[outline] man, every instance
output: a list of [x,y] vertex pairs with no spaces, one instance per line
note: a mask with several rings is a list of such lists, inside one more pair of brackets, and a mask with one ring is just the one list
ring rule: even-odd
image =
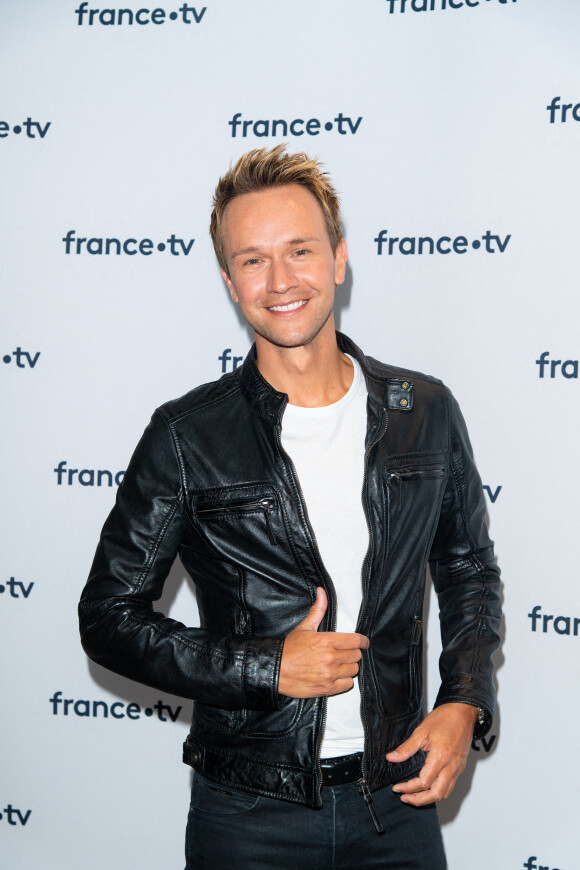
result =
[[[452,396],[438,380],[367,359],[349,339],[334,332],[334,288],[344,280],[347,255],[336,193],[317,162],[279,147],[247,153],[217,184],[211,226],[214,248],[231,297],[255,332],[256,344],[240,369],[159,408],[136,450],[105,526],[80,607],[82,641],[89,656],[106,667],[157,688],[195,700],[192,729],[185,744],[184,760],[195,768],[186,842],[187,868],[377,868],[441,870],[446,864],[433,802],[449,795],[464,765],[474,730],[482,736],[490,726],[494,701],[491,654],[497,645],[499,623],[498,572],[485,526],[482,490],[461,414]],[[427,560],[438,595],[442,628],[441,686],[433,712],[423,716],[421,670],[422,607]],[[201,627],[189,628],[152,610],[177,553],[195,582]]]

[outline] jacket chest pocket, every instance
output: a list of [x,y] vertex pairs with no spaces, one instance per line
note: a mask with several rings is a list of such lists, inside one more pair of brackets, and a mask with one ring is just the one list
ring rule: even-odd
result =
[[243,499],[223,502],[197,505],[195,513],[201,523],[219,523],[223,524],[241,522],[252,517],[259,527],[263,527],[270,541],[274,547],[278,543],[275,532],[272,515],[277,511],[277,501],[271,494],[262,497],[250,496]]
[[269,564],[278,562],[285,550],[284,544],[286,537],[280,502],[275,489],[265,484],[250,485],[207,490],[195,494],[191,506],[192,517],[198,532],[220,557],[244,569],[253,571],[267,559]]
[[420,510],[423,498],[430,502],[439,495],[441,487],[446,477],[446,466],[442,463],[435,463],[430,465],[391,467],[386,469],[384,473],[388,489],[391,509],[397,511]]

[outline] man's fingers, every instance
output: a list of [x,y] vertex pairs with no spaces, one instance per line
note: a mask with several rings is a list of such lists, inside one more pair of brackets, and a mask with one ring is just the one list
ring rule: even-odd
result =
[[[317,591],[316,598],[304,620],[297,626],[295,630],[317,631],[322,621],[327,609],[328,601],[326,593],[323,587],[317,587]],[[336,649],[368,649],[370,642],[367,636],[354,632],[350,633],[329,632],[325,632],[328,644]]]
[[432,764],[430,766],[428,758],[421,771],[413,778],[404,782],[400,782],[393,786],[393,791],[400,794],[414,794],[431,788],[442,771]]
[[465,765],[470,743],[475,713],[469,706],[456,703],[443,704],[431,712],[415,730],[407,740],[386,756],[387,760],[397,763],[405,760],[420,748],[427,752],[427,758],[419,774],[406,782],[397,783],[393,788],[394,792],[400,794],[403,802],[416,806],[420,806],[446,798],[451,794],[457,779]]
[[386,760],[399,763],[406,760],[416,753],[420,749],[422,748],[423,740],[421,736],[415,730],[409,739],[408,739],[386,755]]
[[359,671],[359,661],[347,661],[333,660],[326,662],[321,662],[318,668],[321,678],[327,682],[331,682],[335,679],[339,679],[345,676],[356,676]]
[[[393,787],[394,792],[401,794],[401,801],[408,804],[419,807],[447,798],[452,792],[457,776],[452,775],[448,770],[444,769],[440,773],[429,786],[421,778],[416,778],[404,784],[399,784]],[[399,790],[401,785],[406,786],[405,791]]]
[[347,664],[358,663],[362,658],[362,654],[359,648],[348,649],[337,651],[333,649],[327,651],[328,657],[333,663],[340,664]]
[[307,630],[316,631],[321,623],[327,608],[327,597],[325,591],[322,587],[317,587],[317,595],[315,601],[312,605],[307,615],[298,628],[302,630]]
[[327,691],[325,694],[330,696],[340,694],[351,690],[354,684],[354,680],[351,677],[335,680],[331,690]]
[[367,649],[370,644],[369,638],[359,633],[343,633],[333,632],[328,634],[330,635],[329,641],[335,649]]
[[393,786],[393,791],[401,796],[401,801],[417,806],[421,806],[447,798],[451,794],[462,767],[440,757],[433,757],[429,754],[423,767],[417,776],[405,782],[398,783]]
[[398,794],[414,794],[422,792],[430,788],[430,784],[418,776],[407,781],[398,783],[393,786],[393,791]]
[[340,666],[336,669],[336,675],[335,679],[339,680],[340,679],[347,677],[353,678],[358,675],[359,669],[358,663],[347,663]]
[[323,587],[318,587],[316,599],[304,620],[295,627],[285,639],[282,654],[278,684],[280,694],[295,698],[316,697],[323,695],[338,694],[350,690],[359,670],[359,663],[362,656],[361,650],[369,647],[369,640],[363,635],[356,633],[342,633],[318,631],[327,609],[328,601]]

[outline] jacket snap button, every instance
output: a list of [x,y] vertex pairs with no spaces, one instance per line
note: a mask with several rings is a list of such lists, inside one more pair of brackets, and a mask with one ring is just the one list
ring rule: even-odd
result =
[[409,387],[409,383],[405,381],[405,382],[402,383],[402,389],[407,390]]
[[403,407],[406,407],[408,404],[408,400],[403,398],[404,399],[401,399],[399,404]]

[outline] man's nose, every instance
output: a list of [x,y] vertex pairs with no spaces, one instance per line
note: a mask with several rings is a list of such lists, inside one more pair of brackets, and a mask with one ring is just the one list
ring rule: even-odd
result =
[[298,284],[298,282],[294,274],[291,264],[282,258],[278,260],[274,260],[271,265],[269,279],[268,292],[282,294],[287,292]]

